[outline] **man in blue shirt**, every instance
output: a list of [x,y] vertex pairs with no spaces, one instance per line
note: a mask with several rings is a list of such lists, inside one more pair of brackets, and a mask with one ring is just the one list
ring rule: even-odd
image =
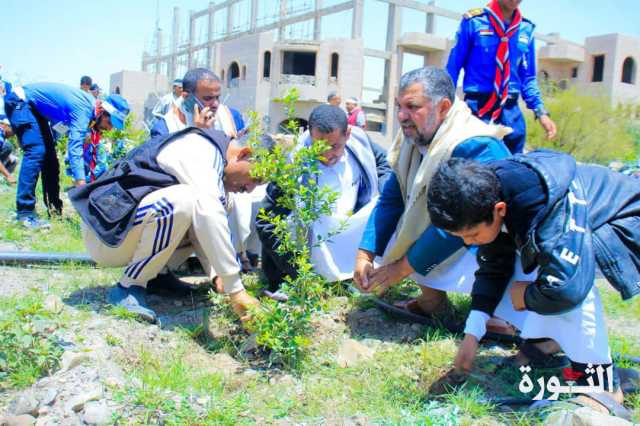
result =
[[512,153],[519,153],[523,151],[526,135],[526,124],[518,105],[518,97],[522,96],[528,108],[532,110],[547,134],[548,139],[555,137],[556,127],[544,107],[536,77],[536,65],[534,35],[535,24],[522,17],[518,8],[521,0],[491,0],[487,7],[469,10],[464,16],[456,36],[456,43],[449,56],[447,70],[456,85],[461,70],[464,69],[463,89],[465,94],[465,100],[475,115],[484,121],[502,124],[512,128],[514,132],[504,138],[505,143]]
[[[418,314],[439,315],[447,306],[446,291],[470,292],[471,280],[461,283],[460,276],[472,276],[476,266],[474,255],[467,254],[461,239],[449,236],[431,225],[424,208],[430,178],[440,163],[451,157],[471,158],[481,161],[505,158],[510,154],[501,139],[509,130],[502,126],[488,125],[472,115],[468,106],[460,100],[456,101],[454,85],[446,71],[433,67],[426,67],[409,72],[401,77],[397,99],[398,117],[402,131],[388,151],[387,158],[393,172],[386,181],[364,231],[357,255],[354,273],[354,282],[362,291],[381,293],[410,275],[421,286],[422,296],[405,304],[407,309]],[[469,261],[460,268],[451,268],[452,264],[460,264],[460,254]],[[382,266],[376,267],[373,262],[377,256],[383,256]],[[448,270],[451,279],[441,279]]]
[[12,136],[10,125],[5,113],[4,102],[4,97],[11,92],[11,85],[9,82],[3,81],[0,75],[0,174],[2,174],[9,184],[14,185],[16,181],[12,174],[17,165],[17,158],[12,153],[14,147],[6,140]]
[[122,130],[129,107],[125,99],[118,95],[112,95],[103,101],[96,100],[90,93],[66,85],[54,83],[36,83],[15,88],[5,99],[5,109],[13,130],[17,136],[23,152],[22,164],[19,176],[16,200],[17,218],[24,226],[31,228],[49,227],[48,222],[38,219],[35,209],[36,200],[35,191],[38,177],[42,172],[44,202],[50,212],[62,213],[62,201],[59,196],[59,166],[52,129],[58,133],[68,135],[67,153],[72,177],[76,186],[86,183],[85,169],[83,157],[83,143],[90,127],[95,126],[99,131],[110,130],[113,126]]

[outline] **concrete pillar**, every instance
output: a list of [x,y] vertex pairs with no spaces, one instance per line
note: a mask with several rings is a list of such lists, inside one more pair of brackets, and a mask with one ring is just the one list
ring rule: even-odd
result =
[[383,89],[383,93],[387,107],[387,114],[385,120],[388,141],[394,137],[397,129],[395,105],[394,98],[395,100],[397,82],[401,73],[402,59],[402,52],[397,50],[397,42],[401,26],[401,11],[399,7],[394,4],[389,4],[388,14],[387,35],[385,50],[391,54],[390,59],[385,61],[385,80]]
[[351,39],[357,39],[362,38],[363,17],[364,7],[364,0],[353,0],[352,19],[352,34]]
[[194,11],[189,11],[189,27],[188,50],[188,69],[191,69],[193,66],[193,47],[196,43],[195,42],[195,24]]
[[214,7],[214,3],[210,1],[209,6],[208,19],[207,42],[207,66],[213,69],[214,50],[214,41],[213,43],[214,35],[214,18],[215,14],[213,9]]
[[401,26],[401,11],[399,7],[394,4],[389,4],[388,13],[387,34],[386,43],[385,47],[387,51],[395,50],[395,49]]
[[[434,34],[436,30],[436,18],[435,14],[431,13],[427,13],[426,16],[426,25],[425,32],[429,34]],[[433,0],[429,2],[430,7],[431,6],[435,6],[435,0]]]
[[[280,5],[279,10],[280,14],[279,19],[281,21],[285,19],[287,15],[287,0],[280,0]],[[279,35],[278,40],[280,41],[284,38],[285,32],[285,26],[284,26],[280,24],[278,28],[279,30]]]
[[233,19],[235,7],[233,6],[235,6],[232,2],[227,8],[227,22],[226,35],[228,35],[232,32],[233,24]]
[[157,73],[161,73],[161,58],[163,54],[163,34],[161,29],[157,27],[156,32],[156,71]]
[[323,1],[321,0],[315,0],[315,8],[316,14],[314,18],[314,38],[315,42],[320,40],[322,35],[322,31],[321,24],[322,18],[318,13],[319,10],[322,9],[323,5]]
[[169,65],[169,79],[172,80],[176,78],[177,57],[176,54],[178,47],[180,35],[180,11],[179,7],[174,7],[173,12],[173,18],[171,46],[171,57]]
[[251,0],[250,25],[250,29],[251,33],[254,33],[257,26],[258,10],[258,0]]

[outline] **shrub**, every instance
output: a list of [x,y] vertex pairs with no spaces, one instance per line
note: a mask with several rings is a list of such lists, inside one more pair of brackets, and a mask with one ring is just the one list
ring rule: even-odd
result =
[[557,126],[558,132],[555,140],[548,141],[542,127],[536,122],[531,114],[527,114],[527,144],[529,149],[546,148],[569,153],[580,161],[594,163],[606,164],[615,159],[628,159],[634,156],[633,138],[629,131],[630,117],[628,111],[624,108],[617,108],[610,105],[609,99],[602,97],[585,95],[573,88],[565,91],[550,90],[545,104]]

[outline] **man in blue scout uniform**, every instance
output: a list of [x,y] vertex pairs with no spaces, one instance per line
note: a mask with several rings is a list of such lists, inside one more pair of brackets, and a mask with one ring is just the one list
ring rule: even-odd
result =
[[465,100],[475,115],[485,121],[505,125],[512,128],[514,132],[504,138],[505,143],[512,153],[519,153],[523,151],[526,135],[526,124],[518,105],[518,96],[522,96],[528,108],[532,110],[547,134],[548,139],[555,138],[556,126],[545,109],[537,82],[534,37],[535,25],[522,16],[518,7],[522,0],[492,0],[485,8],[473,9],[465,13],[456,36],[456,43],[449,56],[447,70],[456,85],[461,70],[464,69],[463,89],[465,94]]
[[17,136],[23,152],[22,164],[19,175],[16,202],[18,221],[30,228],[40,228],[49,226],[46,221],[38,219],[35,210],[36,199],[35,190],[39,174],[42,173],[44,200],[48,209],[60,213],[62,209],[62,201],[59,196],[59,166],[52,129],[61,134],[68,134],[68,159],[72,176],[76,186],[86,184],[85,167],[83,157],[83,144],[88,131],[93,126],[99,131],[108,130],[114,127],[122,129],[129,110],[128,102],[119,95],[111,95],[103,101],[97,100],[90,94],[80,89],[57,83],[35,83],[12,89],[12,93],[5,97],[5,109],[13,130]]

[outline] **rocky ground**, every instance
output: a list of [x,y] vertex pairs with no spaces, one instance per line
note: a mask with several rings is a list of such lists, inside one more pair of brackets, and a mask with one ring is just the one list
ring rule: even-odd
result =
[[[64,325],[51,330],[64,352],[57,369],[25,389],[0,389],[0,425],[217,424],[321,424],[350,425],[383,424],[385,420],[354,412],[348,416],[332,411],[330,399],[321,415],[299,422],[296,407],[277,416],[263,413],[251,399],[270,400],[262,394],[284,392],[304,407],[305,392],[319,389],[314,381],[327,380],[327,374],[304,377],[269,366],[254,340],[243,332],[236,323],[224,319],[224,307],[215,305],[206,293],[189,299],[172,300],[154,296],[149,301],[159,314],[162,326],[141,323],[113,311],[104,303],[109,275],[96,280],[102,284],[83,285],[92,271],[75,271],[0,267],[2,298],[17,298],[38,294],[44,301],[44,309],[59,317]],[[368,304],[359,304],[345,296],[333,298],[329,312],[319,314],[314,321],[315,332],[312,338],[316,364],[335,369],[354,369],[397,351],[414,354],[426,333],[423,325],[398,322]],[[202,385],[177,385],[181,371],[176,371],[170,385],[159,386],[155,381],[165,380],[161,370],[170,367],[173,359],[179,359],[181,366],[197,366],[199,374],[212,380],[220,380],[226,392],[233,388],[237,399],[245,392],[242,409],[230,417],[211,418],[212,411],[228,412],[233,408]],[[592,410],[562,411],[547,418],[548,424],[627,424],[611,417],[601,417]],[[433,381],[436,377],[424,378],[424,372],[415,361],[397,364],[397,373],[410,382]],[[441,404],[424,417],[435,419],[432,424],[459,424],[455,417],[456,409]],[[431,376],[446,370],[455,342],[449,338],[436,343],[443,352],[442,368],[428,372]],[[638,338],[637,319],[615,318],[615,330]],[[513,348],[491,347],[483,353],[489,363],[501,356],[514,353]],[[510,422],[489,416],[476,420],[482,424],[502,424]],[[340,398],[339,391],[333,389],[326,398]],[[336,381],[326,383],[330,388],[346,385]],[[436,354],[421,353],[426,363]],[[419,423],[408,418],[404,424]],[[384,389],[368,389],[373,393]]]

